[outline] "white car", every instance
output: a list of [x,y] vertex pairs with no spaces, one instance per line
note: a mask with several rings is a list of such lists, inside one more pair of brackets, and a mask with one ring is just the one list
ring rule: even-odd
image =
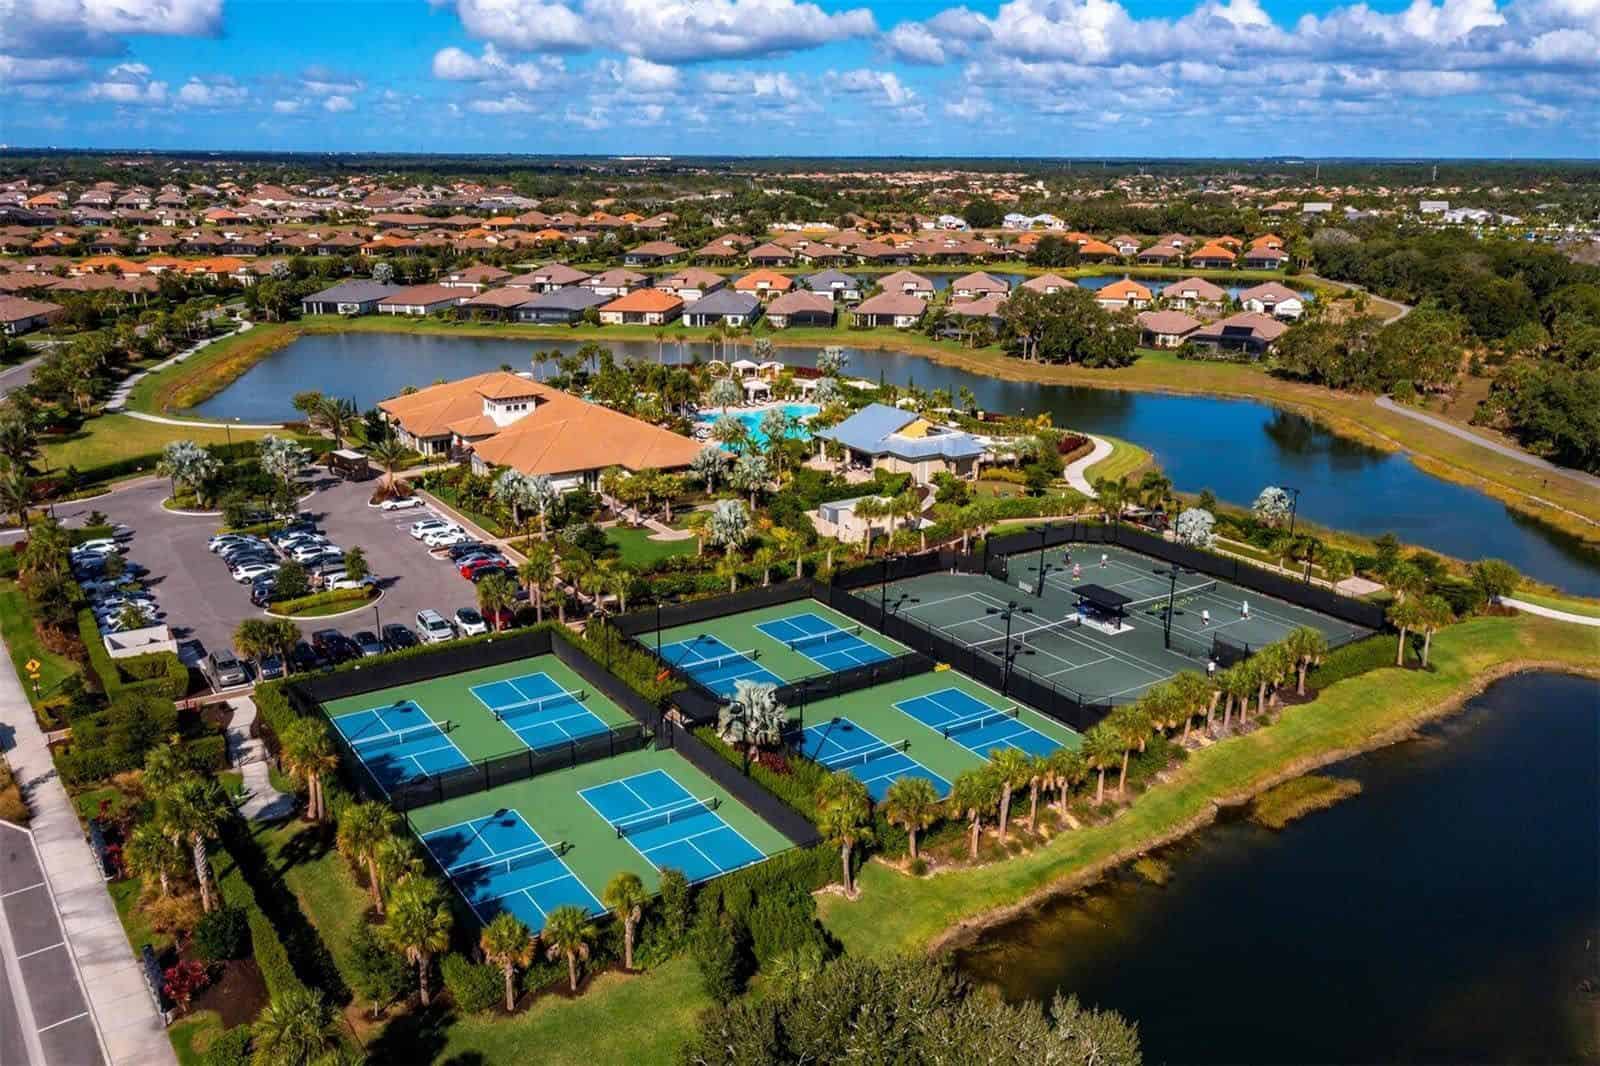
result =
[[329,575],[324,578],[324,587],[331,590],[347,590],[375,586],[377,580],[369,575],[358,579],[350,577],[342,571],[334,575]]
[[455,625],[463,636],[473,636],[488,633],[488,624],[480,613],[475,608],[465,607],[457,610],[454,616]]
[[449,621],[433,609],[424,609],[416,614],[417,628],[421,641],[425,643],[440,643],[452,640],[455,636],[455,632]]
[[379,505],[382,511],[393,511],[404,510],[424,506],[424,501],[417,496],[409,497],[392,497],[385,500]]
[[208,542],[208,550],[213,553],[217,553],[229,545],[243,544],[255,541],[257,538],[239,534],[225,533],[212,536]]
[[429,534],[438,533],[454,527],[448,522],[437,517],[433,517],[416,522],[409,527],[410,534],[413,538],[421,540]]
[[122,547],[113,538],[98,538],[85,541],[74,547],[73,551],[83,553],[91,553],[106,554],[123,551]]
[[325,558],[338,558],[343,556],[344,550],[338,546],[324,543],[311,543],[298,546],[291,550],[290,555],[296,561],[302,563],[309,563]]
[[450,527],[445,530],[429,534],[423,538],[424,544],[431,548],[447,547],[464,542],[471,539],[465,531],[457,527]]
[[276,573],[281,569],[277,564],[258,562],[248,564],[235,568],[231,571],[234,580],[239,583],[248,583],[263,575]]

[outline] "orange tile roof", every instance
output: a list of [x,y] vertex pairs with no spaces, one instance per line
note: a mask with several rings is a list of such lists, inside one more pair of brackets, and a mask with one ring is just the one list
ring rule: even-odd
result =
[[1148,300],[1152,297],[1150,290],[1144,286],[1129,279],[1123,279],[1104,287],[1095,293],[1096,299],[1113,299],[1121,301],[1125,301],[1131,298]]
[[1117,255],[1121,254],[1114,247],[1104,242],[1091,238],[1083,243],[1079,249],[1081,255]]
[[683,301],[678,297],[653,288],[640,288],[599,307],[601,311],[644,313],[654,313],[665,312],[682,306]]
[[793,286],[793,279],[788,276],[772,270],[759,269],[735,279],[734,288],[738,291],[756,291],[761,289],[764,282],[767,290],[786,291]]

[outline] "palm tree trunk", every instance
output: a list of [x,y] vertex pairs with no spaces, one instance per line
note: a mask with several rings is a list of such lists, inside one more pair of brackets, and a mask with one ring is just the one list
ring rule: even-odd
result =
[[846,897],[853,897],[854,894],[851,875],[850,861],[851,845],[847,842],[841,845],[842,881]]
[[1105,768],[1101,767],[1098,771],[1098,782],[1095,802],[1096,806],[1102,805],[1103,801],[1105,782]]
[[908,828],[909,853],[912,860],[915,861],[918,857],[918,852],[917,829],[913,826]]
[[999,833],[1002,840],[1008,837],[1010,805],[1012,792],[1012,787],[1008,782],[1002,789],[999,817]]
[[1407,633],[1407,628],[1403,626],[1399,629],[1397,648],[1396,667],[1403,666],[1403,659],[1405,644],[1405,640]]
[[1122,760],[1120,774],[1116,792],[1119,797],[1123,795],[1130,758],[1131,753],[1130,749],[1125,749]]
[[976,861],[978,854],[978,846],[981,823],[977,817],[973,817],[971,821],[969,856],[972,861]]
[[214,909],[208,872],[207,848],[203,837],[196,835],[192,839],[193,858],[198,883],[201,894],[203,911],[209,913]]
[[635,929],[635,922],[631,918],[624,923],[624,968],[631,971],[634,967],[633,960]]
[[505,1008],[508,1013],[514,1010],[515,1004],[514,981],[514,965],[508,960],[503,968],[505,999]]
[[1029,826],[1030,830],[1036,830],[1037,826],[1037,818],[1039,795],[1039,783],[1036,781],[1030,784],[1030,803]]
[[1298,661],[1296,666],[1297,672],[1297,695],[1301,697],[1305,696],[1305,685],[1309,665],[1309,661],[1303,659]]
[[369,887],[376,912],[381,916],[384,912],[384,908],[381,883],[375,857],[368,856],[368,865]]
[[576,994],[578,985],[577,964],[577,953],[572,950],[566,953],[569,971],[569,986],[571,991]]
[[1226,695],[1224,720],[1222,724],[1223,731],[1226,732],[1231,728],[1231,720],[1234,703],[1234,697],[1231,692]]
[[1186,744],[1190,734],[1193,717],[1192,714],[1185,716],[1183,733],[1180,742]]
[[419,987],[419,997],[421,1005],[425,1007],[430,1005],[429,965],[431,956],[425,952],[418,952]]
[[1429,656],[1431,648],[1431,638],[1434,631],[1430,628],[1424,628],[1424,644],[1421,657],[1421,665],[1424,669],[1428,666]]

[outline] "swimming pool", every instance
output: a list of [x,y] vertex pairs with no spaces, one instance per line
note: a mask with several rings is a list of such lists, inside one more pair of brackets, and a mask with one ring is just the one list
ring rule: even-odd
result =
[[[815,405],[788,403],[757,410],[729,412],[745,426],[748,438],[757,446],[766,445],[767,437],[760,429],[760,423],[767,411],[775,408],[780,409],[789,417],[796,420],[806,420],[821,409]],[[704,410],[697,415],[697,422],[712,426],[723,414],[718,410]],[[785,435],[791,439],[810,440],[810,434],[803,424],[794,424]]]

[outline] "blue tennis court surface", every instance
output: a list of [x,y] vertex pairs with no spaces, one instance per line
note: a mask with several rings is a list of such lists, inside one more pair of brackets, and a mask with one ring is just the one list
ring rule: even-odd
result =
[[469,761],[446,734],[445,728],[433,720],[413,701],[404,701],[396,704],[353,712],[335,717],[332,722],[386,793],[407,779],[420,775],[435,774],[471,765]]
[[889,659],[892,655],[860,638],[860,626],[844,629],[814,613],[804,612],[799,614],[758,624],[756,628],[771,638],[784,644],[792,651],[804,655],[828,670],[834,672]]
[[992,751],[1010,747],[1038,756],[1048,755],[1061,746],[1058,742],[1019,720],[1013,708],[994,708],[966,692],[952,687],[898,702],[897,708],[919,722],[937,731],[980,757],[987,758]]
[[715,801],[695,797],[664,770],[657,769],[581,790],[579,795],[656,869],[676,868],[693,884],[764,860],[765,854],[724,821],[715,809]]
[[736,690],[735,682],[740,679],[760,683],[783,684],[785,680],[756,663],[752,652],[736,650],[714,636],[703,634],[692,638],[664,645],[659,649],[662,658],[717,694],[723,696],[732,696]]
[[470,692],[531,749],[538,750],[559,746],[576,739],[606,732],[607,724],[582,704],[585,693],[567,691],[545,672],[535,672],[518,677],[471,686]]
[[871,732],[842,717],[805,728],[802,754],[832,770],[850,773],[864,783],[875,802],[882,802],[894,781],[904,777],[921,777],[931,782],[942,799],[949,795],[950,783],[895,746],[885,742]]
[[424,834],[420,839],[482,922],[486,923],[503,910],[510,911],[536,932],[542,929],[549,913],[562,905],[577,905],[592,915],[603,912],[602,905],[561,859],[561,846],[545,841],[516,811],[504,811]]

